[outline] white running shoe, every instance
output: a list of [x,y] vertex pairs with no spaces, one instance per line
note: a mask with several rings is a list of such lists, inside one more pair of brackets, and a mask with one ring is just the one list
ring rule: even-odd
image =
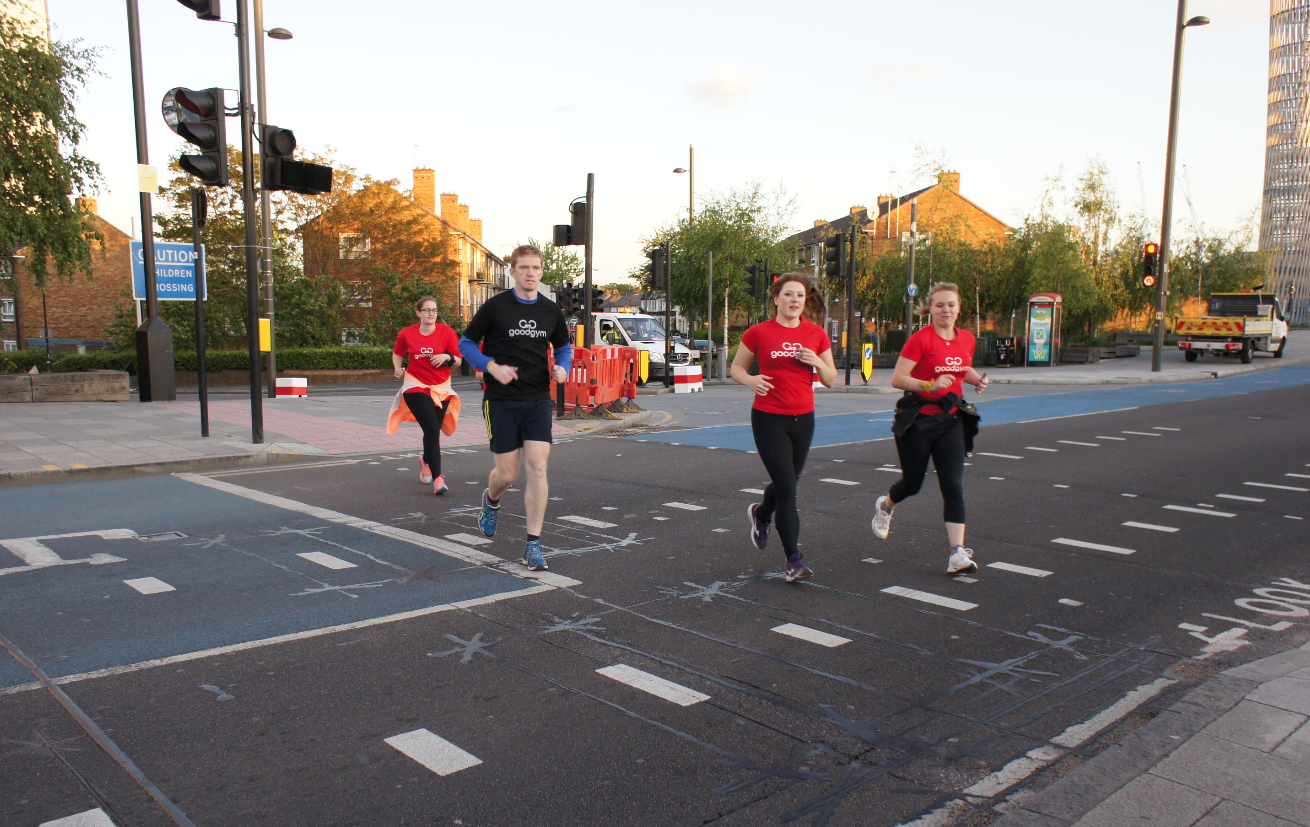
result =
[[420,458],[419,478],[421,483],[426,484],[431,484],[433,481],[433,476],[428,465],[424,460]]
[[972,560],[973,550],[962,546],[954,546],[949,558],[947,573],[952,575],[973,572],[978,570],[978,564]]
[[892,511],[884,507],[887,499],[885,495],[878,498],[875,504],[875,514],[872,520],[872,529],[875,535],[882,540],[888,537],[892,515]]

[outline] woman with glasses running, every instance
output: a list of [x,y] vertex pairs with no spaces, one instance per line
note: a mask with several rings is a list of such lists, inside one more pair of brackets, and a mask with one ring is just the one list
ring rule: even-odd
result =
[[[823,386],[832,387],[837,379],[828,336],[816,320],[823,318],[824,302],[815,284],[803,274],[790,273],[779,276],[768,292],[778,311],[773,319],[751,327],[744,333],[730,373],[735,381],[750,388],[755,395],[751,413],[752,430],[759,455],[771,480],[765,489],[761,503],[752,503],[748,508],[752,541],[757,549],[766,549],[771,525],[776,520],[783,551],[787,559],[786,580],[792,582],[813,576],[798,548],[799,518],[796,504],[797,486],[813,436],[815,423],[813,381],[816,371]],[[747,370],[753,359],[759,362],[759,375],[751,376]]]
[[947,282],[932,285],[926,299],[931,323],[909,337],[896,364],[891,385],[906,392],[898,402],[892,428],[903,476],[876,502],[872,528],[877,537],[887,539],[894,507],[920,491],[930,458],[935,466],[944,502],[944,520],[949,544],[947,574],[955,575],[978,570],[971,549],[965,547],[965,505],[962,479],[965,455],[972,450],[972,435],[976,430],[976,415],[962,399],[964,383],[972,384],[979,394],[989,385],[986,374],[980,374],[971,366],[976,337],[967,330],[954,327],[961,308],[958,287]]
[[[437,300],[426,295],[415,304],[419,323],[402,329],[397,336],[392,358],[396,378],[405,380],[388,417],[388,433],[395,433],[401,421],[417,422],[423,431],[423,455],[420,461],[420,482],[433,485],[433,494],[445,494],[448,489],[441,472],[440,437],[443,431],[448,435],[452,434],[458,419],[459,398],[452,392],[450,378],[451,368],[460,364],[457,335],[452,328],[439,321]],[[407,361],[407,367],[402,367],[402,360]]]

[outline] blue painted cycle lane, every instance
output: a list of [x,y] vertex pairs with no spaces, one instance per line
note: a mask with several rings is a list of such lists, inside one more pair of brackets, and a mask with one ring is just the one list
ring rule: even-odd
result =
[[[7,488],[0,504],[0,630],[54,677],[130,664],[524,590],[536,583],[416,543],[253,500],[172,476]],[[8,657],[0,661],[0,687],[31,682],[33,676]]]
[[[1310,384],[1310,365],[1297,365],[1281,369],[1264,370],[1227,378],[1168,384],[1107,387],[1103,390],[1082,390],[1074,392],[990,400],[970,394],[981,414],[983,427],[1222,397]],[[891,412],[861,413],[823,416],[820,396],[813,448],[890,438]],[[751,427],[746,424],[662,432],[629,437],[629,439],[748,451],[755,450]]]

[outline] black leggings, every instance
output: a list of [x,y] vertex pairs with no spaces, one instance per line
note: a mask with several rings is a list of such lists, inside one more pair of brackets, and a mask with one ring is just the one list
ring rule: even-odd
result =
[[796,503],[797,495],[797,481],[803,469],[814,433],[815,417],[813,412],[800,415],[775,414],[751,408],[751,421],[753,434],[758,453],[772,481],[766,488],[758,515],[758,520],[776,522],[778,535],[785,555],[789,558],[798,552],[799,520]]
[[929,457],[933,461],[944,503],[944,522],[965,524],[966,514],[962,479],[965,453],[965,446],[962,421],[956,416],[942,424],[917,421],[902,435],[895,438],[903,476],[892,485],[889,494],[893,505],[901,502],[919,492],[925,476]]
[[428,392],[408,392],[403,394],[404,401],[423,431],[423,458],[434,477],[441,475],[441,459],[440,448],[441,426],[450,402],[448,397],[439,409]]

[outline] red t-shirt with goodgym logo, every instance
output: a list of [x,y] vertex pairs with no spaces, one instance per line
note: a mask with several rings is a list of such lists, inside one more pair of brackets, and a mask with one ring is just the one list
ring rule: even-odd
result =
[[428,386],[443,385],[450,377],[449,363],[436,368],[426,356],[432,354],[448,353],[458,357],[459,353],[457,336],[451,327],[438,323],[432,333],[425,336],[420,333],[420,325],[415,325],[404,328],[399,332],[393,351],[396,355],[406,357],[408,361],[406,369],[414,378]]
[[806,414],[814,411],[814,368],[798,359],[802,345],[820,354],[831,349],[831,344],[823,328],[802,318],[796,328],[785,327],[774,319],[751,327],[743,335],[740,343],[756,355],[761,375],[768,376],[773,389],[763,396],[755,395],[753,408],[772,413],[794,415]]
[[[914,379],[932,381],[944,373],[955,377],[954,383],[946,389],[920,394],[930,399],[941,398],[950,392],[962,397],[964,392],[962,380],[972,365],[972,358],[975,346],[975,337],[971,332],[957,327],[955,339],[945,340],[931,324],[912,334],[899,355],[917,363],[911,373]],[[936,405],[924,405],[922,412],[928,415],[943,413],[941,407]]]

